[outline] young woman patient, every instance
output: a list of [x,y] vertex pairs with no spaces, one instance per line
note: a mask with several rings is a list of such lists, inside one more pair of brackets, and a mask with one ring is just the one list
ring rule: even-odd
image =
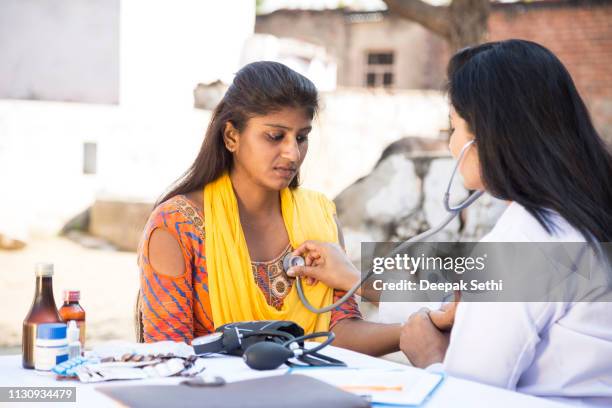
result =
[[[331,330],[337,335],[334,345],[374,355],[380,355],[399,350],[400,326],[379,324],[363,321],[354,298],[331,312],[319,315],[309,312],[299,301],[293,278],[288,277],[282,267],[282,258],[304,241],[312,239],[342,243],[342,235],[337,223],[334,204],[321,194],[299,188],[299,170],[308,150],[308,140],[312,120],[318,109],[317,90],[311,81],[281,64],[272,62],[257,62],[246,66],[238,72],[232,84],[214,112],[198,156],[185,174],[159,202],[149,218],[138,252],[138,261],[141,273],[141,307],[144,342],[170,340],[190,342],[193,338],[213,332],[215,328],[230,322],[257,320],[291,320],[303,327],[307,333]],[[319,283],[304,286],[306,295],[316,307],[329,305],[345,293]]]

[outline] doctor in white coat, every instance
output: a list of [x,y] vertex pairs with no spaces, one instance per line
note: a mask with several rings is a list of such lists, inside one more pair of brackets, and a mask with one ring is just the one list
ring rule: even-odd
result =
[[[482,239],[487,242],[585,242],[593,248],[603,249],[598,270],[604,283],[600,296],[584,301],[577,299],[555,302],[459,302],[441,311],[420,310],[409,317],[402,330],[400,347],[413,364],[420,367],[439,367],[451,375],[542,397],[588,406],[612,406],[612,318],[610,252],[612,237],[612,155],[593,127],[587,110],[567,70],[549,50],[535,43],[518,39],[484,44],[459,51],[450,61],[448,71],[452,131],[450,149],[455,158],[466,143],[473,141],[459,168],[468,189],[485,191],[510,203],[492,231]],[[295,254],[307,255],[307,266],[292,268],[290,275],[310,277],[346,291],[360,280],[359,274],[338,247],[332,244],[309,241],[296,249]]]

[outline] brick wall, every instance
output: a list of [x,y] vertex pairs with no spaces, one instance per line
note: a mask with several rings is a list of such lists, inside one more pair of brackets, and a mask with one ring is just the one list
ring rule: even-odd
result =
[[528,39],[544,45],[557,55],[570,72],[583,98],[588,106],[596,126],[602,136],[612,143],[612,1],[569,2],[553,0],[530,3],[498,4],[494,6],[489,21],[489,40],[501,40],[511,38]]

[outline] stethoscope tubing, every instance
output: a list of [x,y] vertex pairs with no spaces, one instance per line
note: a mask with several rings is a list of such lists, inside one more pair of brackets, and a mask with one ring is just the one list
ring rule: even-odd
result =
[[[392,257],[403,252],[409,247],[417,242],[421,242],[436,234],[446,227],[462,210],[468,207],[484,194],[484,191],[476,191],[472,193],[462,202],[455,206],[451,206],[449,202],[452,183],[465,154],[475,141],[471,140],[465,144],[461,150],[450,179],[443,199],[443,203],[446,210],[449,214],[439,225],[413,237],[405,241],[388,254],[385,257]],[[371,269],[362,279],[349,290],[337,301],[330,305],[321,308],[317,308],[312,305],[305,296],[301,278],[296,278],[296,285],[299,297],[304,306],[313,313],[320,314],[328,312],[340,306],[353,296],[360,287],[375,273]]]

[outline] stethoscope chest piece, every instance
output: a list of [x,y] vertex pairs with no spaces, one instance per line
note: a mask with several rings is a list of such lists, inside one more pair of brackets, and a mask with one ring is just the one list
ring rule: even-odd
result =
[[291,253],[288,253],[283,259],[283,268],[286,273],[291,267],[300,266],[304,266],[305,262],[304,258],[300,256],[296,256]]

